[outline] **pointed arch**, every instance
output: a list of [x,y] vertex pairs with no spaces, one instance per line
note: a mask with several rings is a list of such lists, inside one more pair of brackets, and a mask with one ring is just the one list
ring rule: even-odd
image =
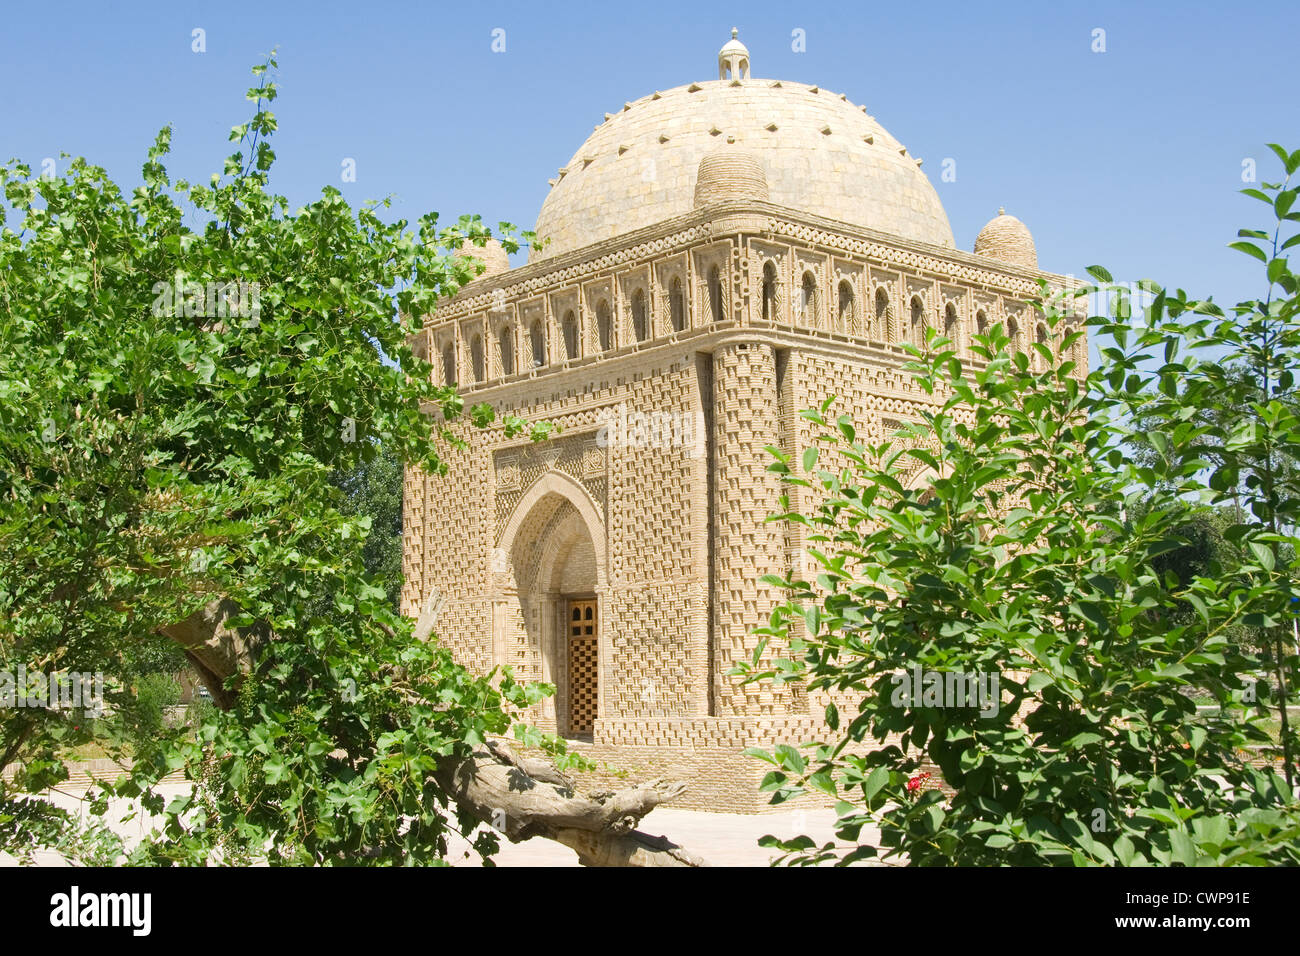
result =
[[506,324],[501,327],[498,333],[499,339],[499,353],[502,375],[509,376],[515,374],[515,330],[513,324]]
[[894,343],[897,339],[896,331],[893,326],[893,313],[888,290],[883,286],[878,286],[875,293],[875,315],[876,331],[880,340],[889,343]]
[[562,336],[565,352],[564,359],[571,360],[579,357],[579,332],[578,325],[573,309],[565,313],[562,324]]
[[923,300],[920,295],[912,295],[910,302],[910,316],[911,320],[910,337],[910,343],[921,349],[925,346],[926,330],[929,324],[926,313],[926,308]]
[[595,549],[596,583],[598,588],[605,587],[607,562],[605,526],[599,511],[589,492],[575,479],[561,472],[548,471],[527,489],[512,512],[498,539],[497,548],[507,554],[511,553],[523,524],[538,503],[553,495],[565,500],[574,507],[591,537]]
[[722,322],[725,318],[725,300],[721,276],[719,267],[715,265],[709,269],[707,280],[707,293],[711,322]]
[[455,386],[458,380],[455,344],[448,342],[442,350],[443,386]]
[[776,265],[769,259],[764,263],[762,272],[761,307],[761,318],[765,321],[771,322],[776,320],[778,309],[778,283]]
[[958,310],[954,302],[948,301],[945,306],[944,313],[944,329],[943,333],[952,343],[952,347],[957,350],[962,351]]
[[801,279],[799,302],[802,323],[815,328],[819,326],[819,314],[816,276],[810,271],[805,271]]
[[641,343],[651,338],[651,327],[649,311],[647,305],[645,291],[638,287],[633,293],[631,301],[631,314],[634,338]]
[[532,355],[532,367],[537,368],[546,364],[546,343],[544,329],[541,320],[534,320],[530,327],[529,335]]
[[838,297],[838,331],[855,335],[858,331],[855,314],[855,300],[852,284],[846,279],[842,279],[838,285],[837,293]]

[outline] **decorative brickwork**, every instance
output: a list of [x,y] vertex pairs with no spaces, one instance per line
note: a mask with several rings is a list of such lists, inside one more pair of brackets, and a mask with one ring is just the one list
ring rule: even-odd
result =
[[[768,447],[799,457],[814,429],[798,412],[836,394],[835,412],[851,415],[864,439],[877,443],[935,403],[904,370],[904,348],[926,323],[945,332],[969,360],[972,338],[999,323],[1020,330],[1015,346],[1025,350],[1039,333],[1029,305],[1043,277],[1058,290],[1066,280],[1039,272],[1023,258],[957,251],[935,192],[900,145],[852,103],[815,87],[751,79],[747,59],[735,80],[682,87],[639,100],[605,123],[561,173],[537,225],[554,244],[523,267],[504,271],[494,249],[491,271],[440,305],[420,335],[441,382],[447,364],[466,399],[559,427],[554,438],[538,444],[458,423],[468,449],[448,451],[446,477],[406,476],[403,613],[414,616],[440,595],[435,633],[471,669],[510,665],[521,678],[554,682],[557,692],[528,717],[547,729],[583,737],[578,749],[631,775],[684,775],[692,784],[681,806],[759,810],[762,766],[740,754],[744,748],[818,739],[827,702],[853,713],[858,702],[848,695],[809,694],[801,686],[741,685],[726,672],[751,657],[779,593],[759,580],[765,575],[815,575],[800,526],[771,521],[781,493]],[[573,608],[592,609],[591,633],[571,634]],[[930,475],[915,462],[906,480],[922,486]],[[806,513],[814,501],[795,488],[790,502]],[[470,347],[476,335],[486,351],[479,371]],[[1086,343],[1072,354],[1086,372]]]
[[789,704],[789,689],[755,684],[741,685],[725,675],[739,661],[749,659],[759,640],[751,631],[765,623],[779,597],[759,578],[785,572],[785,543],[783,527],[765,521],[778,511],[779,480],[766,469],[772,458],[764,449],[779,445],[775,358],[771,347],[746,343],[717,347],[714,354],[715,525],[714,637],[717,681],[713,692],[718,716],[785,714]]
[[539,445],[527,445],[495,452],[494,459],[497,497],[496,502],[496,536],[498,540],[507,521],[528,489],[547,471],[559,471],[579,481],[589,492],[600,513],[604,514],[606,490],[606,449],[600,445],[593,434],[553,440]]

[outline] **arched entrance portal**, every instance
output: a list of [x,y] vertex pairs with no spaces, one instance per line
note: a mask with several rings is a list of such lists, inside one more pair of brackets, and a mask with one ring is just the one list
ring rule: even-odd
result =
[[509,557],[510,577],[506,600],[505,661],[514,665],[519,676],[531,676],[556,684],[555,698],[545,701],[539,719],[566,736],[590,736],[601,710],[602,591],[604,584],[604,533],[593,504],[583,487],[566,476],[552,473],[535,484],[519,503],[502,536],[501,547]]

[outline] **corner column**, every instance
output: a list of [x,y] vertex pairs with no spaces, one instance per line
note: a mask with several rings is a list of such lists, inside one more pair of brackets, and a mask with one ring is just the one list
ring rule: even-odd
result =
[[715,713],[722,717],[783,715],[789,713],[790,689],[763,684],[744,684],[726,674],[738,661],[751,659],[759,640],[752,630],[767,623],[772,608],[782,599],[778,590],[760,582],[762,575],[786,573],[785,536],[780,523],[767,523],[766,518],[779,512],[780,481],[767,467],[773,461],[766,447],[781,445],[775,354],[769,346],[752,343],[736,343],[718,347],[713,354],[713,431],[715,474],[713,510],[714,557],[713,580],[713,657]]

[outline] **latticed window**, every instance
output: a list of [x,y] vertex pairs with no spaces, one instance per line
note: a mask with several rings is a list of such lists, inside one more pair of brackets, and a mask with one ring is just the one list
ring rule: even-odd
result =
[[540,367],[546,363],[546,347],[544,330],[541,321],[539,320],[532,323],[530,329],[530,338],[532,357],[532,363],[534,368]]
[[502,375],[513,375],[515,371],[515,348],[513,327],[508,325],[501,328],[499,334],[499,349]]
[[471,341],[471,356],[472,372],[475,382],[480,382],[484,380],[485,376],[485,369],[484,364],[485,356],[482,335],[475,334]]
[[568,627],[569,733],[577,735],[590,734],[598,716],[599,686],[599,663],[596,601],[587,600],[570,602]]
[[448,386],[457,384],[456,358],[454,344],[449,343],[442,349],[442,360],[443,384]]
[[680,278],[674,277],[672,281],[669,298],[670,320],[673,330],[679,332],[685,330],[685,302]]
[[633,294],[631,307],[634,335],[638,341],[645,341],[650,338],[650,325],[644,290],[638,288]]
[[562,333],[566,359],[576,359],[579,355],[579,342],[578,325],[574,313],[571,309],[565,314],[562,324]]
[[614,342],[613,322],[611,310],[607,301],[602,299],[598,304],[596,309],[597,319],[597,331],[599,348],[602,352],[613,348]]

